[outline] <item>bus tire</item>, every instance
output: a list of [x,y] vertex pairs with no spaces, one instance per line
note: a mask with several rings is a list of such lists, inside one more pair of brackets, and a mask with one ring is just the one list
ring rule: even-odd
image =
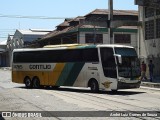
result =
[[118,90],[111,90],[112,93],[117,93]]
[[32,81],[33,83],[33,87],[36,89],[40,88],[40,81],[38,77],[34,77]]
[[92,92],[95,93],[97,93],[99,90],[99,86],[97,80],[94,79],[89,82],[89,87],[90,87]]
[[52,86],[53,89],[57,89],[61,86]]
[[26,77],[25,76],[24,81],[26,88],[32,88],[32,82],[30,78],[28,77]]

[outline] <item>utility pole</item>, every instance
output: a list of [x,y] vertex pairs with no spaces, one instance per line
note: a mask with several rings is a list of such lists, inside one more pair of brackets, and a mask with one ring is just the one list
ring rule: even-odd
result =
[[108,20],[109,21],[108,24],[109,22],[108,29],[108,39],[110,44],[114,43],[113,42],[113,32],[111,27],[111,23],[113,19],[113,0],[108,0],[108,11],[109,9]]
[[96,43],[96,28],[94,23],[94,46]]

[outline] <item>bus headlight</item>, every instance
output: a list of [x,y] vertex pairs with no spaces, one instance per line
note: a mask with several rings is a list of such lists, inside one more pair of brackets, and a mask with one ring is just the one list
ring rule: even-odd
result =
[[119,78],[119,80],[117,81],[123,82],[127,81],[123,78]]

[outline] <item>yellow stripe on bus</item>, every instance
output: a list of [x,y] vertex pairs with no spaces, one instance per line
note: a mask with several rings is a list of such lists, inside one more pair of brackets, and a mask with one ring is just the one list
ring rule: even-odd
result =
[[57,63],[53,71],[51,73],[50,71],[49,80],[49,85],[53,85],[54,86],[59,78],[60,74],[61,75],[63,68],[64,70],[65,63]]

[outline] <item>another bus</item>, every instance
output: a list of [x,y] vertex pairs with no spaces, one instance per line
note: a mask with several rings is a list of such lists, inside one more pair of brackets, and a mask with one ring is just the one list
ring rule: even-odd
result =
[[61,45],[47,46],[43,48],[25,49],[16,49],[13,51],[12,73],[12,82],[19,83],[23,83],[28,88],[38,88],[41,86],[62,86],[85,87],[90,87],[92,92],[98,92],[98,90],[109,90],[116,91],[120,89],[139,88],[141,81],[139,80],[140,74],[140,64],[138,59],[137,54],[134,48],[130,46],[118,45],[109,45],[105,44],[101,45],[87,45],[71,44],[69,45]]

